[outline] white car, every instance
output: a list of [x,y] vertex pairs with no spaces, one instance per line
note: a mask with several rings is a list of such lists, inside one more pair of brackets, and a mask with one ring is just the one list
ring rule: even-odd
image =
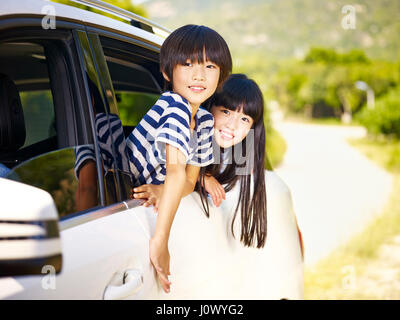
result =
[[171,257],[171,293],[165,294],[159,285],[149,260],[148,243],[155,227],[156,215],[151,208],[140,206],[140,201],[129,199],[129,177],[120,158],[118,139],[127,135],[159,96],[164,82],[159,70],[159,49],[168,31],[150,21],[96,0],[81,1],[128,20],[130,24],[74,7],[40,0],[0,1],[0,177],[0,299],[303,299],[303,257],[301,235],[298,229],[289,189],[274,171],[266,171],[268,225],[266,246],[262,249],[247,248],[231,235],[230,225],[238,194],[237,188],[226,194],[227,198],[219,208],[211,206],[210,219],[205,216],[197,192],[182,199],[172,227],[169,246]]

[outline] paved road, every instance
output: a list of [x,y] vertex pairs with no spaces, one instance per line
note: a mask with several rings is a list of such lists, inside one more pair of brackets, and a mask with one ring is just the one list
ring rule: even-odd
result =
[[275,127],[285,137],[288,147],[284,161],[276,171],[281,178],[286,182],[291,190],[296,213],[305,244],[305,266],[310,266],[328,254],[335,248],[363,228],[375,215],[379,214],[390,194],[392,183],[392,176],[386,172],[349,145],[345,140],[349,137],[362,137],[365,133],[364,128],[356,127],[328,126],[305,124],[290,122],[276,122]]

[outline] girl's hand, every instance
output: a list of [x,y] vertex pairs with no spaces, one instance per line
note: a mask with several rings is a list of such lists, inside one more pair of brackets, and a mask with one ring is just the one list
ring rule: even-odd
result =
[[169,274],[170,276],[170,271],[169,267],[170,263],[170,257],[168,249],[168,240],[165,240],[154,237],[150,239],[149,246],[150,260],[156,271],[159,280],[163,289],[166,293],[170,293],[170,287],[171,283],[168,279]]
[[226,200],[225,190],[222,186],[214,177],[210,176],[205,176],[204,187],[206,190],[210,195],[215,206],[218,207],[221,205],[223,199]]
[[135,188],[132,191],[132,198],[137,199],[144,199],[147,201],[142,205],[146,207],[152,205],[154,206],[154,211],[157,212],[158,210],[159,201],[160,201],[163,189],[163,185],[162,185],[145,184]]

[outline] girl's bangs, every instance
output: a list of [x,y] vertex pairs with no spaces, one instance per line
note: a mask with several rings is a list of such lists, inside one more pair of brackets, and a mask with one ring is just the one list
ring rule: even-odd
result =
[[256,122],[262,117],[263,111],[263,103],[262,96],[257,92],[256,88],[252,88],[247,85],[244,85],[240,83],[233,84],[234,80],[228,79],[225,83],[222,92],[217,93],[215,97],[214,104],[217,106],[222,106],[228,109],[233,111],[242,112],[246,115],[249,116]]

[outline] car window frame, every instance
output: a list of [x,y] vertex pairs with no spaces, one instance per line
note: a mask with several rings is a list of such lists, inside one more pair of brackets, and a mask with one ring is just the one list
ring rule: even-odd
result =
[[[65,148],[72,148],[81,145],[93,144],[94,141],[87,110],[90,110],[85,100],[87,96],[82,83],[82,72],[78,59],[79,50],[74,39],[73,34],[75,30],[84,30],[86,26],[68,22],[57,21],[57,29],[53,30],[46,30],[41,27],[41,18],[29,17],[16,17],[0,21],[0,30],[6,32],[1,32],[0,37],[0,42],[30,42],[38,44],[42,46],[46,49],[52,47],[50,54],[55,56],[54,64],[58,70],[49,70],[50,87],[54,102],[54,109],[57,114],[56,118],[60,120],[57,124],[58,132],[57,137],[59,140],[57,150]],[[84,213],[98,210],[99,206],[85,210],[69,214],[59,219],[61,220],[71,218]],[[104,190],[100,187],[98,192],[104,194]],[[57,81],[57,85],[53,86],[53,81]],[[20,26],[25,24],[29,25],[25,27]],[[60,95],[60,87],[63,91]],[[104,203],[99,205],[104,207]]]
[[[96,148],[96,166],[98,170],[98,179],[100,194],[103,198],[99,208],[97,207],[78,212],[65,216],[60,219],[60,230],[65,230],[79,225],[83,223],[89,222],[109,215],[140,206],[143,201],[134,199],[121,201],[107,206],[105,205],[104,194],[105,192],[102,174],[99,170],[101,170],[100,157],[97,146]],[[100,42],[94,44],[89,37],[86,28],[73,31],[74,39],[77,51],[79,66],[79,75],[81,76],[83,89],[85,93],[84,98],[87,106],[91,105],[90,98],[90,92],[86,74],[89,71],[87,67],[87,62],[85,62],[85,58],[90,58],[93,64],[98,65],[100,61],[97,61],[101,56],[92,53],[92,49],[99,50],[102,52],[102,46],[99,47]],[[104,104],[108,104],[104,90],[106,80],[97,71],[92,75],[96,80],[99,91],[102,92],[102,96]],[[86,110],[91,119],[91,129],[95,146],[97,144],[97,138],[94,125],[94,116],[90,106]],[[107,64],[103,54],[103,63],[107,66]],[[113,96],[110,98],[116,100],[114,92],[112,90]],[[109,79],[111,87],[112,87],[111,79]],[[87,42],[86,44],[82,43],[82,38],[84,42]],[[91,34],[94,34],[93,29]],[[81,51],[86,49],[86,52]],[[107,68],[106,73],[109,72]]]
[[[84,223],[88,222],[117,213],[140,206],[143,202],[142,200],[130,199],[115,203],[108,206],[103,206],[99,208],[90,209],[63,217],[60,221],[60,229],[61,231],[78,226]],[[104,30],[86,26],[84,30],[78,30],[85,33],[92,49],[102,52],[102,54],[92,54],[95,64],[99,65],[98,59],[104,59],[101,64],[106,66],[106,69],[102,76],[97,72],[97,78],[101,87],[99,88],[103,93],[103,97],[106,96],[104,92],[104,87],[112,87],[112,100],[116,101],[115,93],[112,84],[111,78],[107,78],[104,74],[109,74],[107,63],[104,56],[102,41],[97,42],[93,42],[88,35],[89,33],[97,37],[101,40],[101,35],[105,34],[108,36],[113,35],[113,39],[117,39],[121,40],[121,36],[126,41],[127,37]],[[80,62],[80,74],[84,80],[84,90],[86,93],[85,97],[89,97],[89,89],[85,75],[85,68],[83,55],[77,34],[78,29],[73,32]],[[138,39],[129,38],[129,43],[137,44]],[[155,50],[158,54],[156,56],[158,60],[159,49],[152,47],[151,50]],[[92,119],[92,123],[94,123],[93,114],[88,107],[88,113],[91,114]],[[95,129],[92,124],[93,137],[96,137]],[[107,85],[103,81],[111,81]],[[101,191],[104,192],[104,185]],[[143,46],[147,48],[147,43]],[[106,104],[108,99],[104,99]],[[94,138],[95,142],[98,138]],[[155,56],[153,56],[153,63]]]

